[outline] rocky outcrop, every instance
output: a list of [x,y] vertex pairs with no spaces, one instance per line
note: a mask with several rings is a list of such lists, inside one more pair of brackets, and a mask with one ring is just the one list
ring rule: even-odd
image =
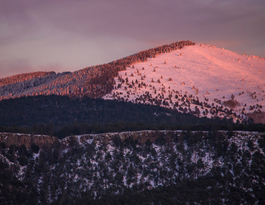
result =
[[19,134],[21,133],[0,133],[0,140],[1,144],[3,141],[6,145],[8,147],[12,145],[20,146],[24,144],[27,148],[30,148],[31,144],[33,144],[33,143],[37,145],[41,148],[46,146],[50,146],[55,145],[58,143],[58,139],[57,137],[42,135],[21,134]]
[[81,144],[85,144],[93,141],[93,142],[97,143],[98,142],[101,144],[107,144],[111,141],[112,141],[116,138],[121,139],[119,140],[124,141],[127,139],[137,140],[140,144],[142,144],[146,143],[149,139],[152,144],[158,138],[156,137],[164,136],[167,141],[170,141],[170,138],[175,134],[182,131],[162,130],[157,131],[151,130],[143,130],[141,131],[133,131],[119,132],[105,133],[93,134],[75,135],[67,137],[59,141],[62,149],[64,149],[73,145],[73,143],[77,142]]
[[143,145],[148,139],[153,143],[160,134],[168,136],[175,132],[169,130],[161,131],[155,131],[146,130],[142,131],[133,131],[114,133],[87,134],[82,135],[70,136],[60,140],[57,137],[45,135],[24,134],[22,133],[0,133],[0,143],[4,142],[8,148],[12,145],[20,146],[24,144],[28,149],[33,143],[41,148],[60,145],[63,150],[68,147],[74,142],[78,142],[82,144],[90,140],[97,142],[97,141],[108,144],[108,142],[116,137],[120,138],[122,142],[123,140],[131,138],[129,139],[138,140]]

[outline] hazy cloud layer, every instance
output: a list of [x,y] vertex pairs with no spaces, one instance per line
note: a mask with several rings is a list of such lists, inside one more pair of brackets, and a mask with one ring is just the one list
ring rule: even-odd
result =
[[28,0],[19,1],[13,0],[0,0],[0,77],[26,72],[22,66],[16,66],[22,59],[32,71],[43,69],[50,69],[60,72],[66,70],[72,71],[96,64],[105,63],[151,47],[182,40],[187,40],[219,46],[243,54],[265,56],[265,13],[265,0],[259,0],[252,1],[246,0],[232,0],[228,1],[206,0],[197,1],[193,0],[136,0],[132,1],[116,0],[79,0],[75,1],[65,0],[48,0],[44,1]]

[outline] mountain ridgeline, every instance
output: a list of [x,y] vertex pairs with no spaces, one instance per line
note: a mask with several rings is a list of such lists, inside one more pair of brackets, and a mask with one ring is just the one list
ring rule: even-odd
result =
[[[90,98],[110,100],[116,100],[122,102],[130,102],[135,104],[150,105],[167,108],[183,114],[189,114],[201,118],[207,118],[212,119],[219,118],[224,121],[231,120],[235,123],[247,124],[251,122],[258,123],[265,123],[265,110],[264,98],[265,86],[263,82],[264,74],[262,70],[264,59],[258,59],[253,56],[241,56],[232,52],[209,45],[197,45],[190,41],[181,41],[139,52],[133,55],[101,65],[92,66],[73,72],[56,73],[52,72],[39,72],[22,74],[0,79],[0,101],[23,98],[22,104],[26,102],[25,98],[33,96],[67,96],[71,98]],[[24,126],[32,126],[32,120],[37,124],[55,123],[57,128],[76,122],[80,123],[115,123],[118,119],[110,119],[109,112],[99,113],[100,108],[96,108],[98,116],[93,120],[86,119],[92,117],[90,108],[78,109],[79,115],[72,110],[77,111],[75,107],[81,107],[76,100],[71,102],[71,110],[58,113],[65,108],[55,105],[60,110],[53,112],[57,115],[51,116],[51,112],[46,109],[44,104],[40,107],[32,106],[34,111],[29,108],[18,105],[17,115],[13,117],[14,112],[9,110],[10,115],[6,114],[10,108],[4,104],[14,104],[12,100],[3,103],[2,110],[3,121],[0,125],[7,126],[13,121],[13,125]],[[139,119],[123,119],[119,121],[128,122],[144,121],[149,125],[150,121],[138,114]],[[159,122],[155,119],[156,123],[151,124],[180,124],[180,122],[171,121]],[[31,106],[36,101],[37,106],[38,97],[32,102],[28,102]],[[27,119],[24,109],[28,112],[31,118]],[[68,117],[61,120],[55,120],[61,118],[67,113]],[[157,120],[157,112],[153,112],[154,116]],[[48,115],[42,113],[45,108]],[[69,114],[73,114],[71,123]],[[50,97],[51,102],[56,98]],[[128,103],[127,108],[133,107]],[[188,124],[195,124],[193,120]],[[203,119],[198,121],[207,122]],[[50,122],[47,121],[50,116]]]
[[188,41],[181,41],[166,45],[165,45],[139,52],[133,55],[105,64],[88,67],[74,72],[54,73],[56,72],[40,72],[17,75],[0,79],[0,92],[1,100],[6,99],[23,97],[24,96],[49,95],[66,95],[74,97],[79,97],[86,96],[96,98],[102,97],[104,95],[110,93],[113,88],[114,82],[114,77],[118,77],[118,72],[126,69],[126,67],[138,62],[143,62],[160,54],[183,48],[185,46],[194,45],[195,43]]
[[197,45],[190,41],[181,41],[154,48],[105,64],[89,67],[73,72],[56,73],[52,72],[39,72],[22,74],[0,79],[0,204],[82,204],[114,204],[119,205],[148,204],[153,205],[172,204],[265,204],[265,124],[257,124],[264,121],[265,112],[263,76],[261,69],[264,64],[263,60],[254,57],[240,56],[229,51],[206,45]]

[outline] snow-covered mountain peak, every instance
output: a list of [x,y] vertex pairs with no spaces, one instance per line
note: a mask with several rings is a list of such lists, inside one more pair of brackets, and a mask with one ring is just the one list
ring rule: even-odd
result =
[[[254,56],[243,56],[227,50],[208,45],[199,44],[192,46],[187,46],[181,49],[162,54],[153,58],[149,58],[146,62],[136,63],[119,72],[119,77],[115,78],[116,84],[115,88],[111,93],[104,96],[105,99],[118,99],[127,101],[155,104],[177,109],[186,112],[197,112],[199,116],[204,116],[211,117],[217,115],[221,117],[223,116],[232,117],[236,120],[244,119],[247,113],[258,112],[264,112],[265,108],[265,92],[265,60]],[[237,117],[225,114],[224,109],[233,109],[233,113],[237,113]],[[215,113],[218,108],[220,112]]]
[[196,44],[190,41],[180,41],[168,45],[164,45],[139,52],[130,56],[105,64],[88,67],[74,72],[54,73],[56,72],[42,72],[23,74],[0,79],[0,100],[30,96],[45,95],[64,95],[81,98],[85,96],[94,98],[115,99],[137,103],[151,104],[175,109],[181,112],[190,113],[202,117],[210,117],[233,118],[233,122],[248,120],[250,116],[256,122],[265,123],[265,106],[264,102],[265,96],[265,59],[254,56],[240,55],[227,50],[208,45]]

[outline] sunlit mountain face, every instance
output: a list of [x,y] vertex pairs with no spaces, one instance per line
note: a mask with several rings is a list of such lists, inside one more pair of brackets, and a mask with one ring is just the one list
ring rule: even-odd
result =
[[256,122],[265,123],[264,111],[265,107],[264,103],[265,95],[265,62],[264,58],[253,56],[240,55],[233,52],[210,45],[198,44],[188,41],[182,41],[139,52],[130,56],[106,64],[89,67],[73,72],[58,73],[52,72],[42,72],[23,74],[0,79],[0,89],[1,99],[17,98],[23,96],[46,95],[67,95],[73,97],[81,97],[85,96],[97,98],[110,99],[116,99],[122,101],[129,101],[135,103],[150,104],[178,110],[180,112],[193,114],[199,117],[209,117],[232,118],[234,122],[241,122],[251,118]]
[[228,110],[233,110],[234,115],[230,116],[236,120],[244,119],[248,116],[254,116],[249,113],[260,113],[264,112],[265,86],[265,60],[255,56],[242,56],[227,50],[208,45],[199,44],[191,46],[187,46],[180,50],[175,50],[171,52],[162,54],[153,58],[146,59],[147,61],[134,64],[126,68],[126,70],[119,72],[119,76],[115,78],[115,86],[111,93],[104,96],[105,99],[116,99],[138,103],[154,104],[167,107],[178,110],[182,112],[194,112],[199,116],[205,116],[210,117],[217,116],[222,117],[227,116]]
[[0,79],[0,200],[1,204],[264,204],[265,182],[265,107],[264,103],[265,93],[265,59],[254,56],[239,55],[228,50],[209,45],[197,44],[190,41],[182,41],[149,49],[105,64],[88,67],[74,72],[43,72],[25,73]]

